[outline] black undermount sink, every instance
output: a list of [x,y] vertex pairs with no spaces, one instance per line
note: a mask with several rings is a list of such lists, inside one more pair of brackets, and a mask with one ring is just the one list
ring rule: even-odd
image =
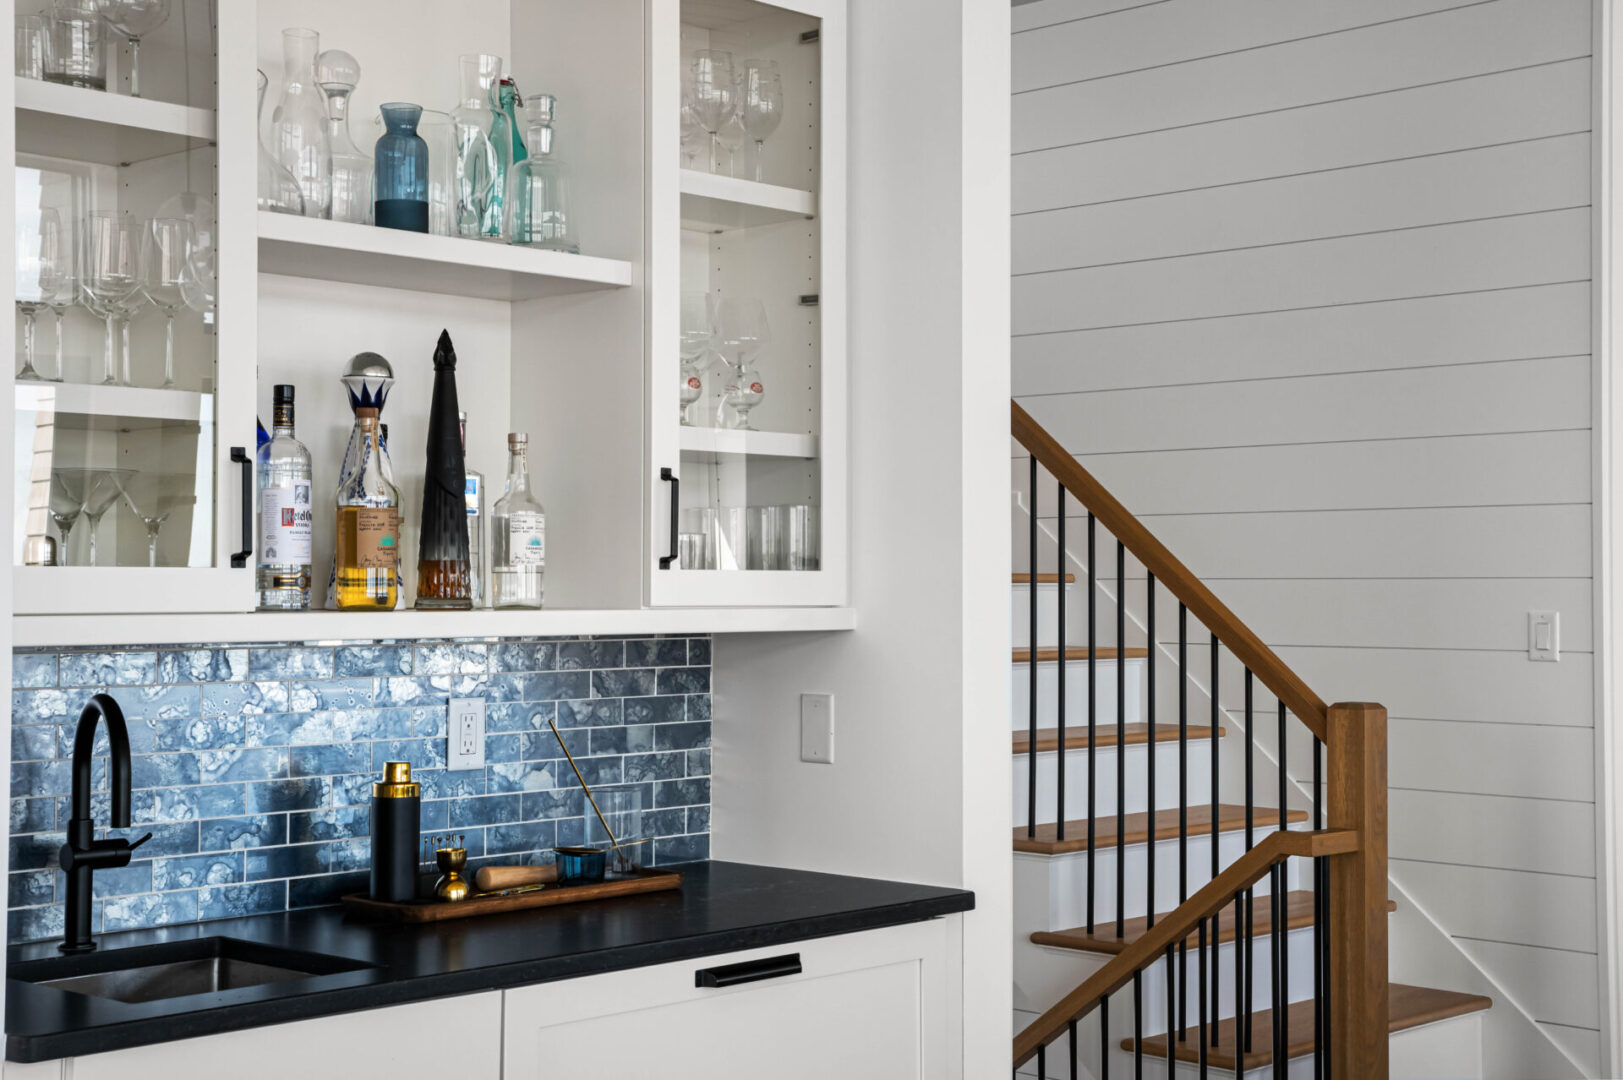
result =
[[228,937],[208,937],[155,945],[41,959],[13,964],[7,973],[10,978],[78,994],[130,1003],[138,1003],[220,992],[358,970],[375,966],[346,958],[286,949]]

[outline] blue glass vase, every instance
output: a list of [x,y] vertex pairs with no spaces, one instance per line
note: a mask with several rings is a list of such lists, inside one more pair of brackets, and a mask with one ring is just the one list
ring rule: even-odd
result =
[[428,232],[428,145],[416,132],[423,108],[413,104],[394,102],[382,105],[380,110],[385,128],[375,147],[375,182],[374,221],[377,226],[424,233]]

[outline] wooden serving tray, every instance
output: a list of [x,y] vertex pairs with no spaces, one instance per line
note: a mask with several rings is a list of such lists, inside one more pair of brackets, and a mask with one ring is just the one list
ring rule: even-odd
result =
[[402,923],[425,923],[610,898],[620,896],[679,889],[684,878],[680,872],[641,869],[633,876],[593,883],[566,885],[550,884],[537,891],[502,897],[475,898],[453,903],[426,899],[403,903],[378,901],[364,894],[350,894],[341,898],[342,905],[350,912],[369,920]]

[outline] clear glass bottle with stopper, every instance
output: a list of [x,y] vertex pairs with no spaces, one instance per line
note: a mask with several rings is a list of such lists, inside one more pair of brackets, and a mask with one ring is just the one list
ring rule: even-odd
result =
[[570,169],[554,151],[556,97],[538,93],[523,103],[528,128],[525,143],[528,156],[511,167],[509,177],[507,233],[512,244],[576,253],[581,249],[570,205]]
[[327,132],[331,161],[331,220],[363,224],[371,223],[373,158],[357,147],[349,133],[348,103],[360,79],[360,66],[352,54],[332,49],[321,52],[317,61],[317,81],[326,98],[327,114]]
[[545,540],[545,512],[531,489],[527,461],[527,434],[511,432],[508,437],[509,461],[505,493],[495,504],[492,514],[492,562],[491,585],[492,606],[498,609],[542,608],[544,597]]

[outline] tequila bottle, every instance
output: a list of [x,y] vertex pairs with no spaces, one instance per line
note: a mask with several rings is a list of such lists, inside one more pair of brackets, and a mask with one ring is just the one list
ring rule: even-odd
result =
[[354,410],[356,421],[351,441],[357,465],[353,474],[340,482],[335,498],[337,506],[336,565],[337,607],[341,610],[389,610],[396,605],[399,550],[399,491],[386,475],[380,441],[378,408],[360,407]]
[[[473,606],[478,609],[486,606],[486,568],[484,556],[485,486],[483,474],[465,466],[465,485],[469,547],[470,593]],[[466,460],[466,412],[459,412],[458,416],[464,455]]]
[[260,494],[259,557],[255,576],[260,610],[303,610],[309,607],[312,554],[313,508],[311,493],[313,463],[309,450],[294,437],[294,386],[277,384],[274,391],[273,434],[258,454]]
[[510,433],[508,437],[509,461],[505,493],[495,504],[492,514],[492,564],[491,583],[492,605],[496,608],[541,608],[544,597],[545,516],[543,507],[531,490],[527,462],[527,434]]

